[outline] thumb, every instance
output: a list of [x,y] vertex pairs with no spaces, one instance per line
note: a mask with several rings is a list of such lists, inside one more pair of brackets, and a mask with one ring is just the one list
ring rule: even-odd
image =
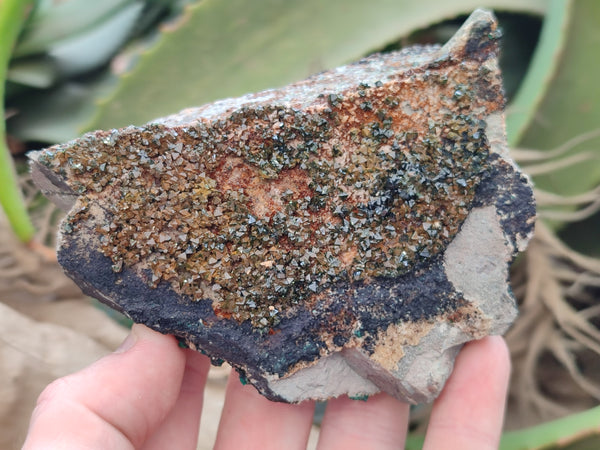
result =
[[79,372],[56,380],[43,391],[33,413],[24,449],[81,448],[94,449],[117,448],[139,448],[153,430],[167,415],[177,400],[185,366],[185,356],[174,338],[157,333],[142,325],[135,324],[130,335],[116,352],[105,357]]

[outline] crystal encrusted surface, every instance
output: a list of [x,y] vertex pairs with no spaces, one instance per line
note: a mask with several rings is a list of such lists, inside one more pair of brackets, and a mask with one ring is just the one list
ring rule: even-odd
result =
[[[304,111],[285,105],[246,105],[214,121],[200,121],[184,126],[152,124],[145,127],[93,133],[73,143],[55,147],[38,157],[41,163],[65,176],[72,188],[85,199],[63,225],[68,233],[86,218],[88,202],[98,202],[106,212],[106,222],[97,226],[103,253],[111,259],[116,272],[139,263],[149,266],[148,284],[154,287],[167,280],[190,301],[211,298],[216,313],[260,326],[277,325],[281,312],[334,284],[404,274],[438,254],[452,240],[469,211],[477,187],[490,168],[489,152],[482,112],[490,113],[503,106],[497,75],[478,69],[477,87],[469,79],[474,68],[465,64],[453,65],[451,77],[442,63],[439,67],[412,68],[409,76],[384,76],[372,83],[356,78],[357,83],[343,91],[323,92]],[[396,54],[373,57],[357,64],[365,72],[387,60],[392,64],[406,55]]]

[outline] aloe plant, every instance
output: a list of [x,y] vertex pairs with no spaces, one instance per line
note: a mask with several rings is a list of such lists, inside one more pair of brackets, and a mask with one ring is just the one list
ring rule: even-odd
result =
[[[92,94],[97,96],[111,81],[103,72],[91,77],[90,72],[106,64],[112,57],[135,32],[149,23],[158,15],[181,6],[182,2],[169,2],[161,0],[109,0],[101,2],[91,2],[84,0],[68,0],[61,2],[46,0],[7,0],[0,3],[0,98],[5,99],[17,111],[16,124],[11,124],[11,132],[18,135],[18,122],[27,116],[24,120],[30,133],[25,140],[35,140],[45,142],[57,142],[69,137],[63,132],[81,112],[93,113],[95,107]],[[30,242],[35,232],[18,188],[13,161],[6,146],[5,123],[3,119],[0,128],[0,202],[18,238],[24,242]],[[71,83],[64,80],[86,74],[88,78],[85,83]],[[17,96],[23,101],[10,102]],[[52,111],[47,110],[44,105],[51,105]],[[30,115],[24,113],[29,107]]]
[[[565,275],[564,270],[549,281],[557,285],[568,276],[587,286],[582,273],[596,281],[598,261],[565,250],[551,230],[569,230],[569,223],[595,213],[600,209],[600,130],[600,91],[595,87],[600,76],[600,60],[595,56],[600,45],[599,25],[600,3],[595,0],[473,0],[414,2],[407,0],[329,0],[282,1],[206,0],[199,2],[147,0],[112,0],[91,4],[86,0],[66,0],[56,5],[51,0],[40,0],[16,49],[8,74],[6,70],[12,45],[25,18],[27,1],[3,0],[0,9],[0,62],[3,66],[2,80],[9,79],[8,98],[20,113],[9,121],[9,131],[21,139],[52,143],[67,140],[89,130],[137,124],[216,99],[281,85],[356,59],[423,28],[483,6],[545,18],[531,64],[507,112],[507,128],[514,155],[535,180],[543,224],[539,226],[540,243],[556,249],[554,261],[569,261],[578,269]],[[588,441],[598,439],[590,425],[598,420],[599,410],[595,409],[546,425],[504,434],[502,448],[551,448],[563,442],[576,446],[580,435]],[[7,151],[3,151],[0,178],[3,205],[23,240],[30,239],[33,231],[20,201]],[[162,27],[154,39],[130,42],[141,22],[184,9],[179,19]],[[594,350],[600,347],[590,324],[562,304],[564,316],[573,320],[574,340],[583,333],[581,340]],[[77,53],[101,43],[101,50],[85,64],[78,60]],[[123,49],[110,70],[99,70],[119,47]],[[593,242],[598,233],[587,229],[588,250],[593,251]],[[413,436],[408,448],[419,448],[421,437]],[[568,355],[562,354],[566,365],[573,365]],[[87,74],[84,81],[71,77]],[[112,39],[101,42],[108,33]],[[558,303],[562,294],[553,296]]]
[[[35,232],[34,228],[30,220],[16,181],[15,173],[12,159],[6,143],[5,126],[4,120],[0,120],[0,203],[5,211],[13,229],[20,240],[26,242],[31,240]],[[0,99],[4,99],[4,89],[7,70],[13,47],[16,41],[22,25],[26,19],[28,10],[33,3],[25,0],[4,0],[0,5]],[[0,106],[0,118],[5,116],[3,102]]]

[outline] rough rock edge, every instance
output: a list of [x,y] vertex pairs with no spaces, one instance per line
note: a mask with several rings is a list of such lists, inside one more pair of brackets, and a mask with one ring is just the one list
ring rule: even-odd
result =
[[[133,318],[158,330],[177,334],[193,348],[201,348],[209,354],[224,356],[268,398],[279,401],[298,402],[308,398],[323,399],[343,394],[354,396],[370,395],[382,390],[406,401],[417,403],[430,401],[437,396],[451,370],[454,359],[463,343],[490,334],[503,334],[516,316],[516,307],[507,285],[508,271],[507,266],[517,251],[523,249],[533,230],[533,203],[529,181],[515,171],[515,167],[508,157],[501,114],[487,116],[488,130],[496,130],[489,138],[492,152],[498,155],[504,163],[488,185],[482,188],[484,200],[472,210],[458,235],[446,250],[439,267],[455,291],[461,292],[470,304],[460,312],[462,322],[451,323],[453,311],[422,322],[396,322],[379,331],[374,348],[368,351],[361,347],[364,342],[359,339],[344,346],[340,351],[321,358],[318,342],[305,341],[314,355],[312,362],[303,360],[294,367],[286,366],[285,361],[270,363],[260,358],[253,363],[241,356],[248,351],[248,342],[226,349],[236,334],[243,339],[247,330],[235,331],[232,327],[184,333],[173,323],[157,314],[162,305],[146,301],[145,290],[130,272],[118,277],[110,271],[110,263],[98,252],[93,251],[84,243],[61,239],[60,245],[66,250],[61,252],[61,263],[83,290]],[[477,10],[451,41],[437,52],[436,57],[440,61],[450,53],[457,58],[477,58],[479,36],[495,22],[490,12]],[[34,178],[43,191],[57,204],[66,209],[72,207],[76,196],[61,179],[41,165],[34,162],[32,168]],[[521,196],[521,204],[512,207],[529,219],[510,217],[496,198],[519,186],[530,191]],[[215,103],[226,110],[247,100],[260,101],[260,93],[249,96]],[[125,311],[112,298],[137,295]],[[195,112],[188,111],[164,120],[180,123]],[[182,311],[189,319],[210,316],[210,312]],[[163,286],[152,297],[173,298],[173,293]],[[84,280],[79,273],[81,263],[92,270]],[[276,342],[262,349],[267,360],[269,350],[278,347]],[[303,333],[301,329],[289,334],[289,338],[294,339]],[[504,191],[497,186],[506,180]],[[490,269],[490,274],[481,272],[482,267]],[[423,348],[429,349],[429,353],[423,353]]]

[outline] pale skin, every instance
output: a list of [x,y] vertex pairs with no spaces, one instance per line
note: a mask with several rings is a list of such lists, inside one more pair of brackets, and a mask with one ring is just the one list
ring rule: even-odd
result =
[[[155,332],[141,325],[134,325],[131,335],[118,350],[79,372],[57,380],[44,390],[33,413],[24,449],[195,449],[204,391],[210,361],[198,352],[179,348],[175,339]],[[499,337],[488,337],[481,340],[467,344],[458,356],[454,370],[441,395],[435,402],[425,442],[424,449],[497,449],[501,432],[510,367],[509,355],[504,340]],[[229,378],[215,449],[305,449],[308,438],[315,404],[311,402],[294,405],[271,402],[258,394],[252,386],[243,386],[234,372]],[[409,406],[385,394],[378,394],[365,401],[357,401],[342,397],[329,401],[322,424],[318,445],[319,450],[342,449],[403,449],[407,431]]]

